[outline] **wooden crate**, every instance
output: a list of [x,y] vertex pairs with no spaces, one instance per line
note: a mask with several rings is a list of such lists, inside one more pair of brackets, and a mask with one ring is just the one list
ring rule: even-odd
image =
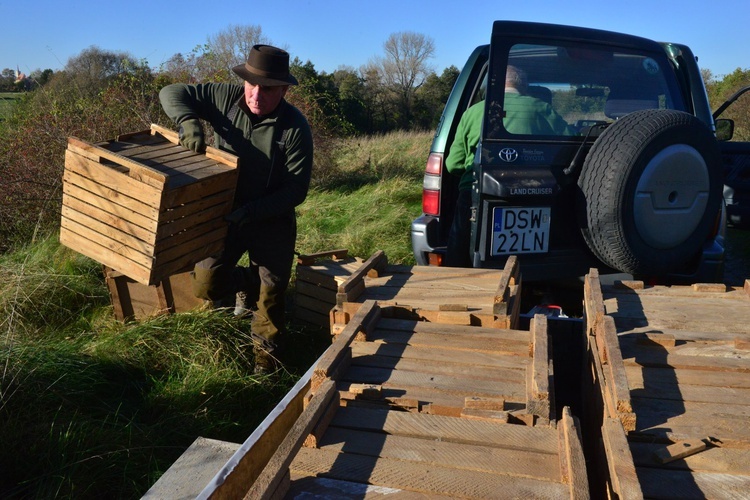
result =
[[156,285],[144,285],[121,273],[105,266],[104,271],[106,283],[109,290],[115,317],[121,321],[143,319],[157,315],[184,312],[196,309],[204,305],[204,301],[193,294],[189,271],[177,274],[164,278]]
[[69,137],[63,181],[63,200],[60,239],[61,243],[145,285],[156,285],[164,278],[189,269],[194,263],[222,249],[227,227],[224,217],[231,210],[238,172],[237,157],[209,147],[205,154],[194,153],[180,145],[176,133],[153,124],[150,130],[124,135],[106,142],[91,144]]
[[591,378],[587,382],[588,422],[593,463],[600,468],[596,484],[601,498],[745,498],[750,488],[750,429],[747,425],[750,405],[750,352],[749,347],[750,299],[746,290],[717,283],[686,286],[649,286],[638,280],[602,286],[596,269],[591,269],[585,280],[585,323],[588,340],[588,356]]

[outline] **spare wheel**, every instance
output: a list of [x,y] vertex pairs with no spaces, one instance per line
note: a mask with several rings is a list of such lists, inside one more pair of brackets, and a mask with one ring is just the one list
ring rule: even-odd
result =
[[585,161],[578,182],[581,194],[578,214],[583,236],[590,249],[604,263],[617,270],[633,274],[663,274],[677,269],[697,255],[713,227],[720,205],[722,191],[720,150],[712,131],[695,116],[680,111],[651,109],[629,113],[607,128],[594,143]]

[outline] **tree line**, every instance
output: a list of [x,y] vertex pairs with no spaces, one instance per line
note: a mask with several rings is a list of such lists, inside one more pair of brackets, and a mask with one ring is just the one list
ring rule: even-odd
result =
[[[146,129],[153,123],[174,127],[159,105],[158,92],[165,85],[176,82],[240,82],[230,68],[244,61],[253,44],[270,43],[259,26],[230,26],[187,54],[176,54],[158,68],[151,68],[146,61],[138,61],[126,52],[105,51],[93,46],[72,57],[61,71],[39,70],[30,73],[22,97],[0,121],[0,194],[0,253],[8,248],[14,240],[25,241],[39,226],[55,228],[58,223],[65,149],[70,136],[91,142],[108,140],[120,134]],[[341,67],[330,73],[317,70],[312,62],[293,58],[290,69],[300,83],[290,89],[287,99],[300,109],[310,121],[316,146],[314,177],[324,178],[331,168],[330,153],[338,137],[381,133],[396,130],[434,130],[459,72],[454,65],[437,74],[428,63],[436,51],[431,37],[411,32],[394,33],[384,42],[382,55],[373,57],[359,68]],[[750,84],[750,70],[738,70],[718,80],[707,70],[703,75],[714,109],[741,86]],[[746,97],[731,107],[728,116],[736,120],[736,140],[750,140],[750,100]],[[0,84],[18,90],[15,71],[7,68],[0,73]]]

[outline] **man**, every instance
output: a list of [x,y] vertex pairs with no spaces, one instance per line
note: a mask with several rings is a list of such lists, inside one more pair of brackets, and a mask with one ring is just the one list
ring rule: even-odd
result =
[[[460,175],[458,195],[453,220],[448,239],[445,265],[455,267],[472,267],[470,244],[471,189],[474,181],[474,160],[481,134],[482,122],[485,110],[485,101],[482,100],[468,108],[461,117],[446,160],[446,168],[451,174]],[[504,102],[503,103],[503,127],[512,134],[551,135],[574,135],[575,131],[565,121],[547,102],[527,94],[528,86],[525,74],[522,70],[509,65],[506,70]]]
[[[164,87],[160,93],[160,101],[167,115],[180,126],[180,143],[197,152],[205,151],[205,140],[200,120],[208,121],[215,133],[215,146],[239,156],[239,172],[233,212],[226,218],[230,223],[223,252],[196,264],[193,274],[194,291],[198,297],[211,301],[215,307],[234,305],[237,292],[246,292],[255,306],[251,326],[255,343],[256,373],[264,373],[274,369],[288,342],[285,326],[285,292],[290,281],[296,234],[295,207],[303,202],[308,192],[313,159],[313,142],[309,124],[301,112],[284,99],[290,85],[296,85],[297,81],[289,72],[289,54],[281,49],[266,45],[255,45],[244,64],[231,69],[244,80],[244,85],[209,83],[195,85],[175,84]],[[250,259],[249,269],[235,266],[246,251]]]
[[503,123],[504,128],[511,134],[550,135],[575,135],[575,131],[567,123],[552,107],[549,103],[528,94],[528,84],[526,76],[522,70],[510,65],[506,69],[505,90],[503,108],[504,112]]

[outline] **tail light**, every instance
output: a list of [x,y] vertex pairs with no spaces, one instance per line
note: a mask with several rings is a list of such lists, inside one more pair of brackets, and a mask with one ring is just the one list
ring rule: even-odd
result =
[[427,160],[423,182],[422,210],[425,214],[429,215],[440,216],[440,202],[441,174],[443,166],[443,155],[439,153],[431,153]]

